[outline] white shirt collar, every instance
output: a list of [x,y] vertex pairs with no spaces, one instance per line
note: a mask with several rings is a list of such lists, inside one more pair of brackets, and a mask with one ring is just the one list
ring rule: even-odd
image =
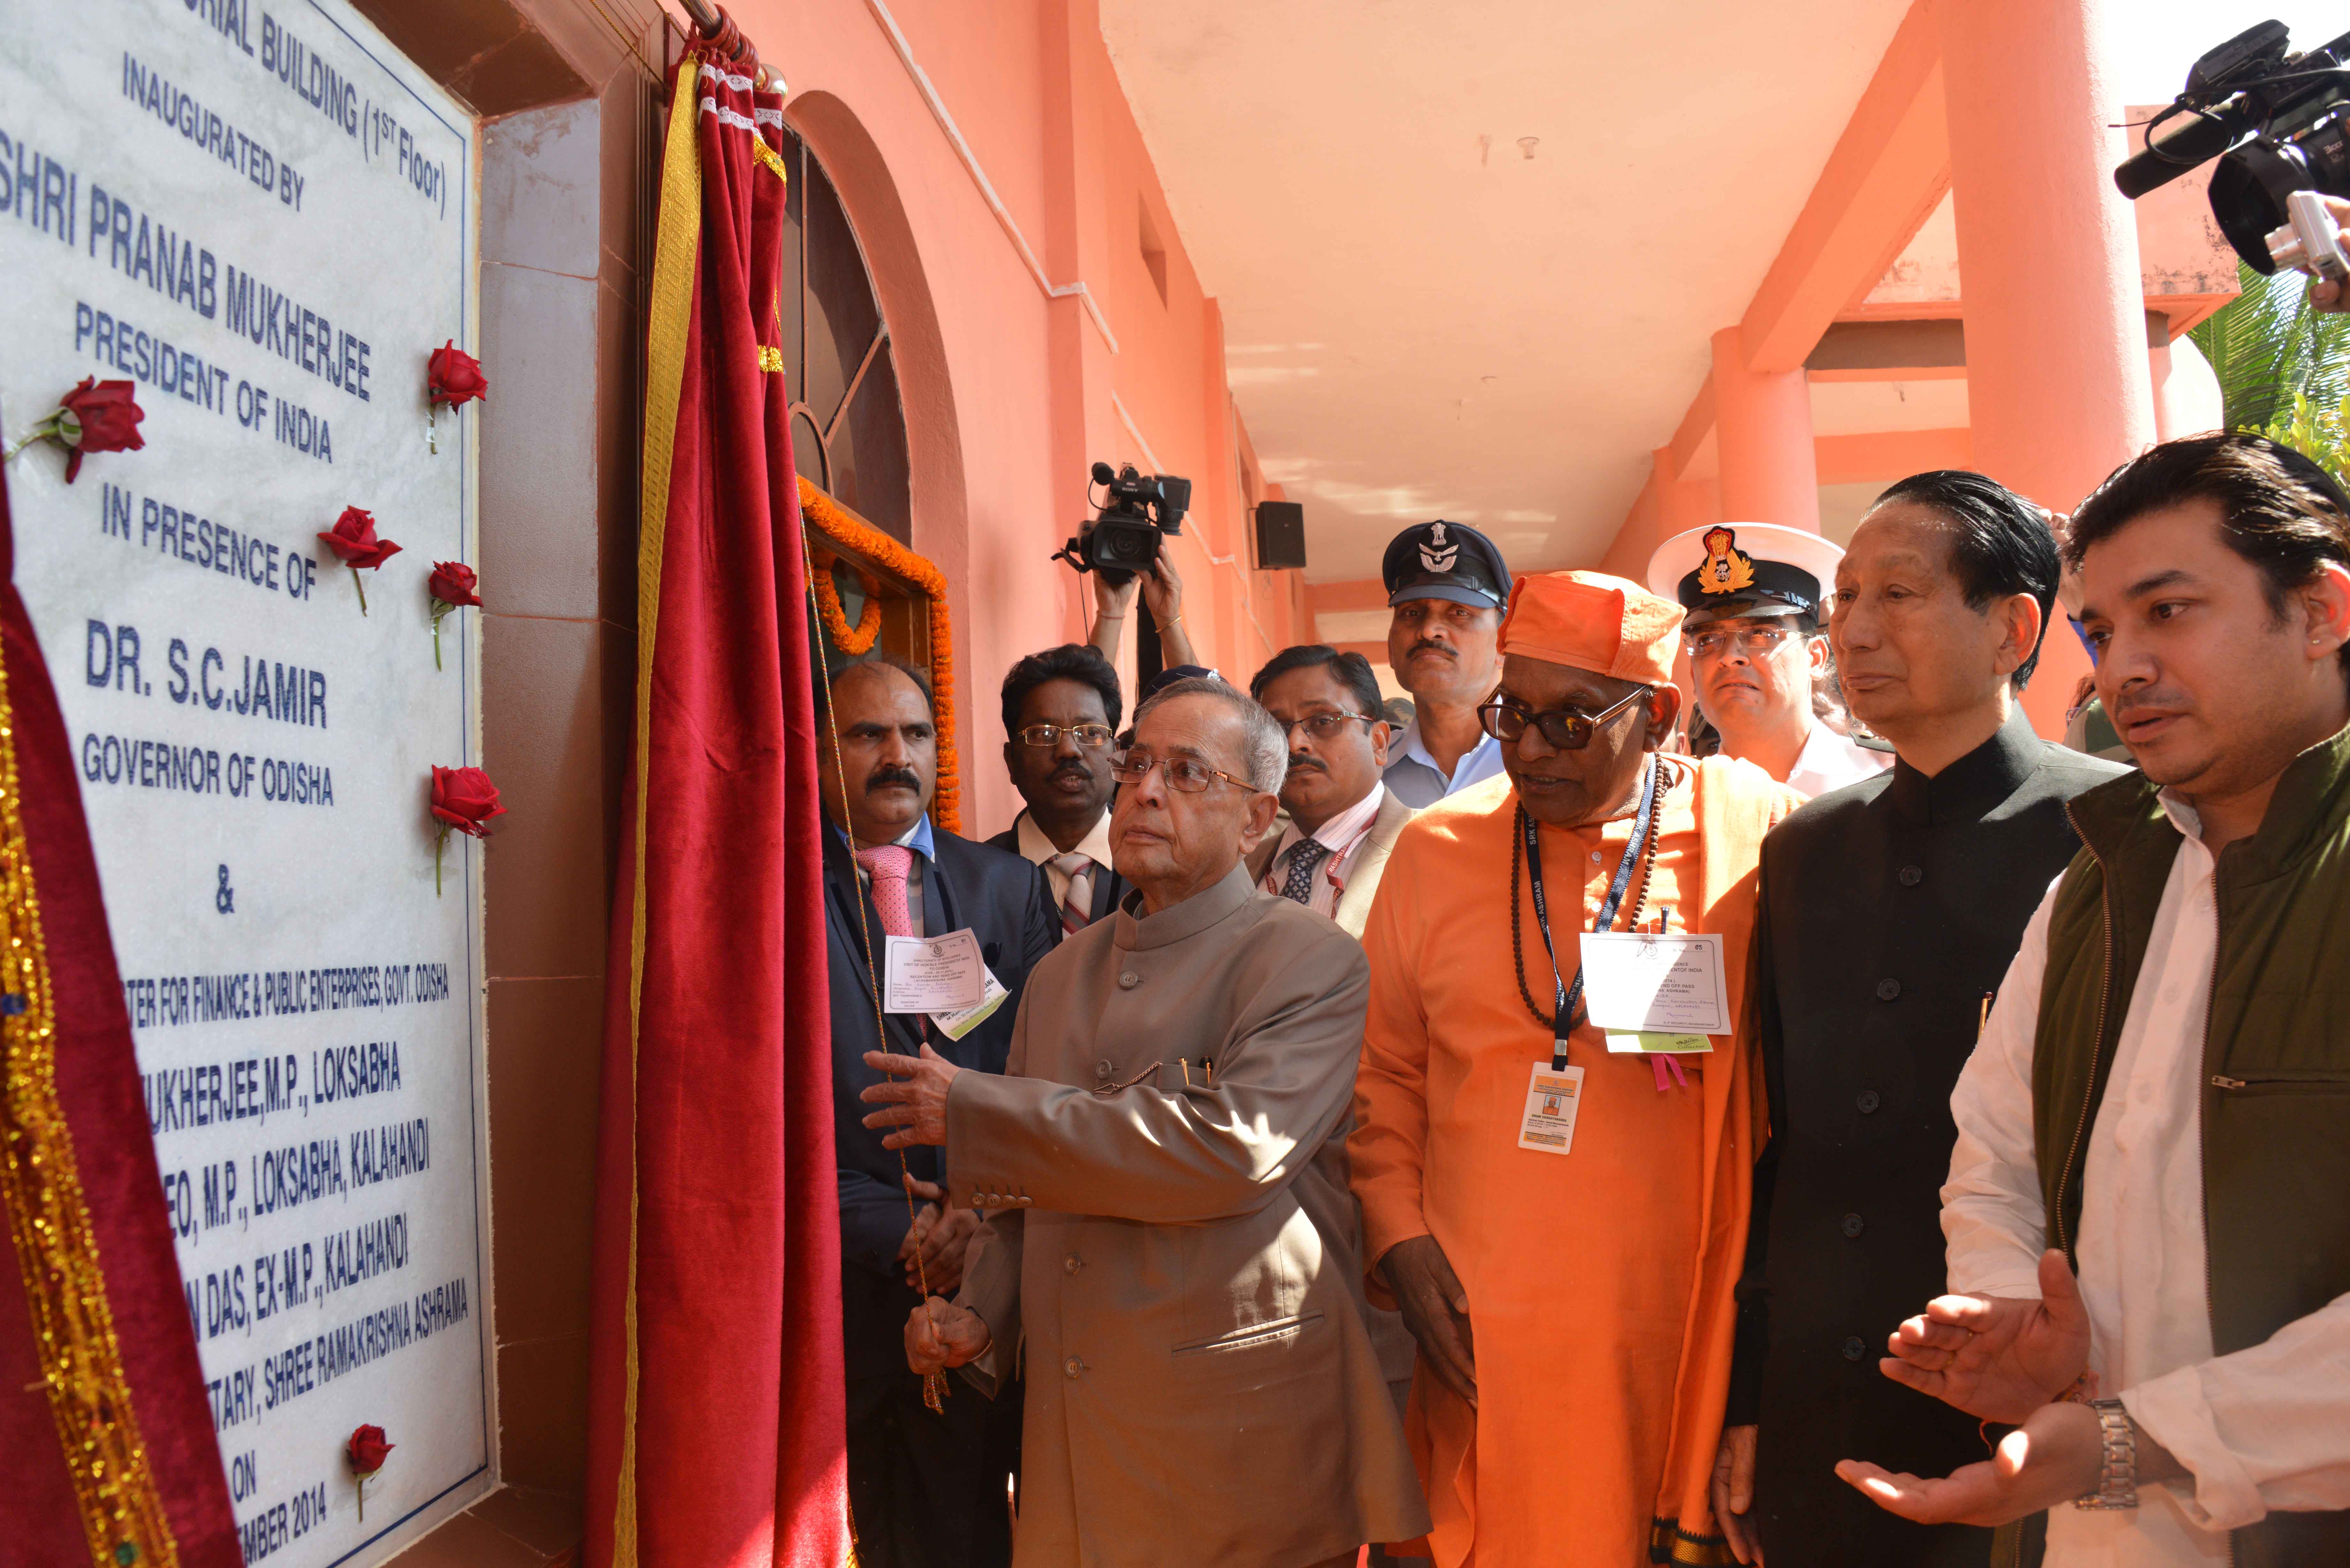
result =
[[[1017,819],[1015,828],[1018,849],[1023,857],[1039,866],[1045,865],[1062,853],[1024,808]],[[1106,807],[1099,815],[1092,828],[1075,849],[1105,868],[1112,867],[1112,854],[1108,833],[1110,811]]]

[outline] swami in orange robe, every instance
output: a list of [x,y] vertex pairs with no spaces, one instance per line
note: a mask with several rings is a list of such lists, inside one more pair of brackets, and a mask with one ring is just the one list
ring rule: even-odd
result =
[[[1614,1054],[1586,1016],[1571,1033],[1568,1062],[1586,1070],[1570,1152],[1563,1156],[1518,1147],[1531,1067],[1552,1057],[1552,1031],[1532,1014],[1521,989],[1548,1015],[1556,995],[1523,871],[1516,877],[1520,961],[1513,961],[1511,909],[1518,794],[1499,778],[1425,810],[1399,836],[1364,938],[1373,979],[1349,1148],[1375,1300],[1392,1304],[1376,1262],[1402,1241],[1432,1235],[1458,1276],[1469,1306],[1477,1399],[1474,1407],[1445,1388],[1421,1356],[1407,1422],[1434,1523],[1427,1542],[1440,1568],[1730,1563],[1707,1496],[1721,1428],[1753,1162],[1764,1125],[1759,1069],[1745,1033],[1711,1036],[1710,1054],[1679,1055],[1679,1078],[1641,1054]],[[1721,933],[1731,1021],[1741,1023],[1761,838],[1804,799],[1744,763],[1650,753],[1664,774],[1657,851],[1644,897],[1637,870],[1614,929],[1670,910],[1670,929]],[[1521,578],[1503,633],[1505,693],[1517,659],[1535,659],[1658,687],[1669,682],[1681,610],[1627,581],[1586,572]],[[1608,820],[1538,829],[1561,971],[1572,979],[1578,932],[1590,929],[1634,826],[1631,807]]]

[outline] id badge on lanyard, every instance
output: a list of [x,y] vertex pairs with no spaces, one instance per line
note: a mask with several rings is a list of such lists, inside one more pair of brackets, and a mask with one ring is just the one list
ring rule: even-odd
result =
[[[1519,822],[1537,926],[1554,971],[1555,1005],[1552,1072],[1567,1072],[1568,1036],[1573,1029],[1573,1013],[1582,999],[1585,981],[1581,962],[1570,985],[1560,973],[1547,909],[1537,824],[1521,810]],[[1651,760],[1631,834],[1609,888],[1594,921],[1594,930],[1607,930],[1616,918],[1634,872],[1656,827],[1656,813],[1661,790],[1662,765]]]

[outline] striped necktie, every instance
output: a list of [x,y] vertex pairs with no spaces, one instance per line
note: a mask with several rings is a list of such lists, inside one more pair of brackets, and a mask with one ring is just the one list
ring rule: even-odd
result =
[[1066,877],[1066,889],[1062,901],[1061,915],[1065,934],[1074,933],[1090,923],[1094,862],[1091,857],[1080,852],[1071,852],[1055,857],[1047,863]]
[[1313,898],[1315,871],[1331,852],[1329,846],[1314,838],[1304,838],[1293,846],[1287,855],[1288,871],[1281,896],[1310,907]]

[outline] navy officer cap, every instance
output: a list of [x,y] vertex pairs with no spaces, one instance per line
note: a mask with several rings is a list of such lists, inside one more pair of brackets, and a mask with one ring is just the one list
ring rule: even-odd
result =
[[1507,603],[1513,580],[1498,548],[1482,534],[1467,526],[1440,519],[1405,529],[1389,543],[1382,562],[1382,575],[1391,606],[1411,599],[1436,598],[1484,608],[1501,608]]
[[1826,595],[1844,551],[1814,531],[1776,524],[1740,522],[1689,529],[1668,539],[1652,555],[1647,576],[1651,592],[1676,599],[1688,613],[1682,628],[1688,632],[1714,620],[1791,615],[1815,625],[1826,618]]

